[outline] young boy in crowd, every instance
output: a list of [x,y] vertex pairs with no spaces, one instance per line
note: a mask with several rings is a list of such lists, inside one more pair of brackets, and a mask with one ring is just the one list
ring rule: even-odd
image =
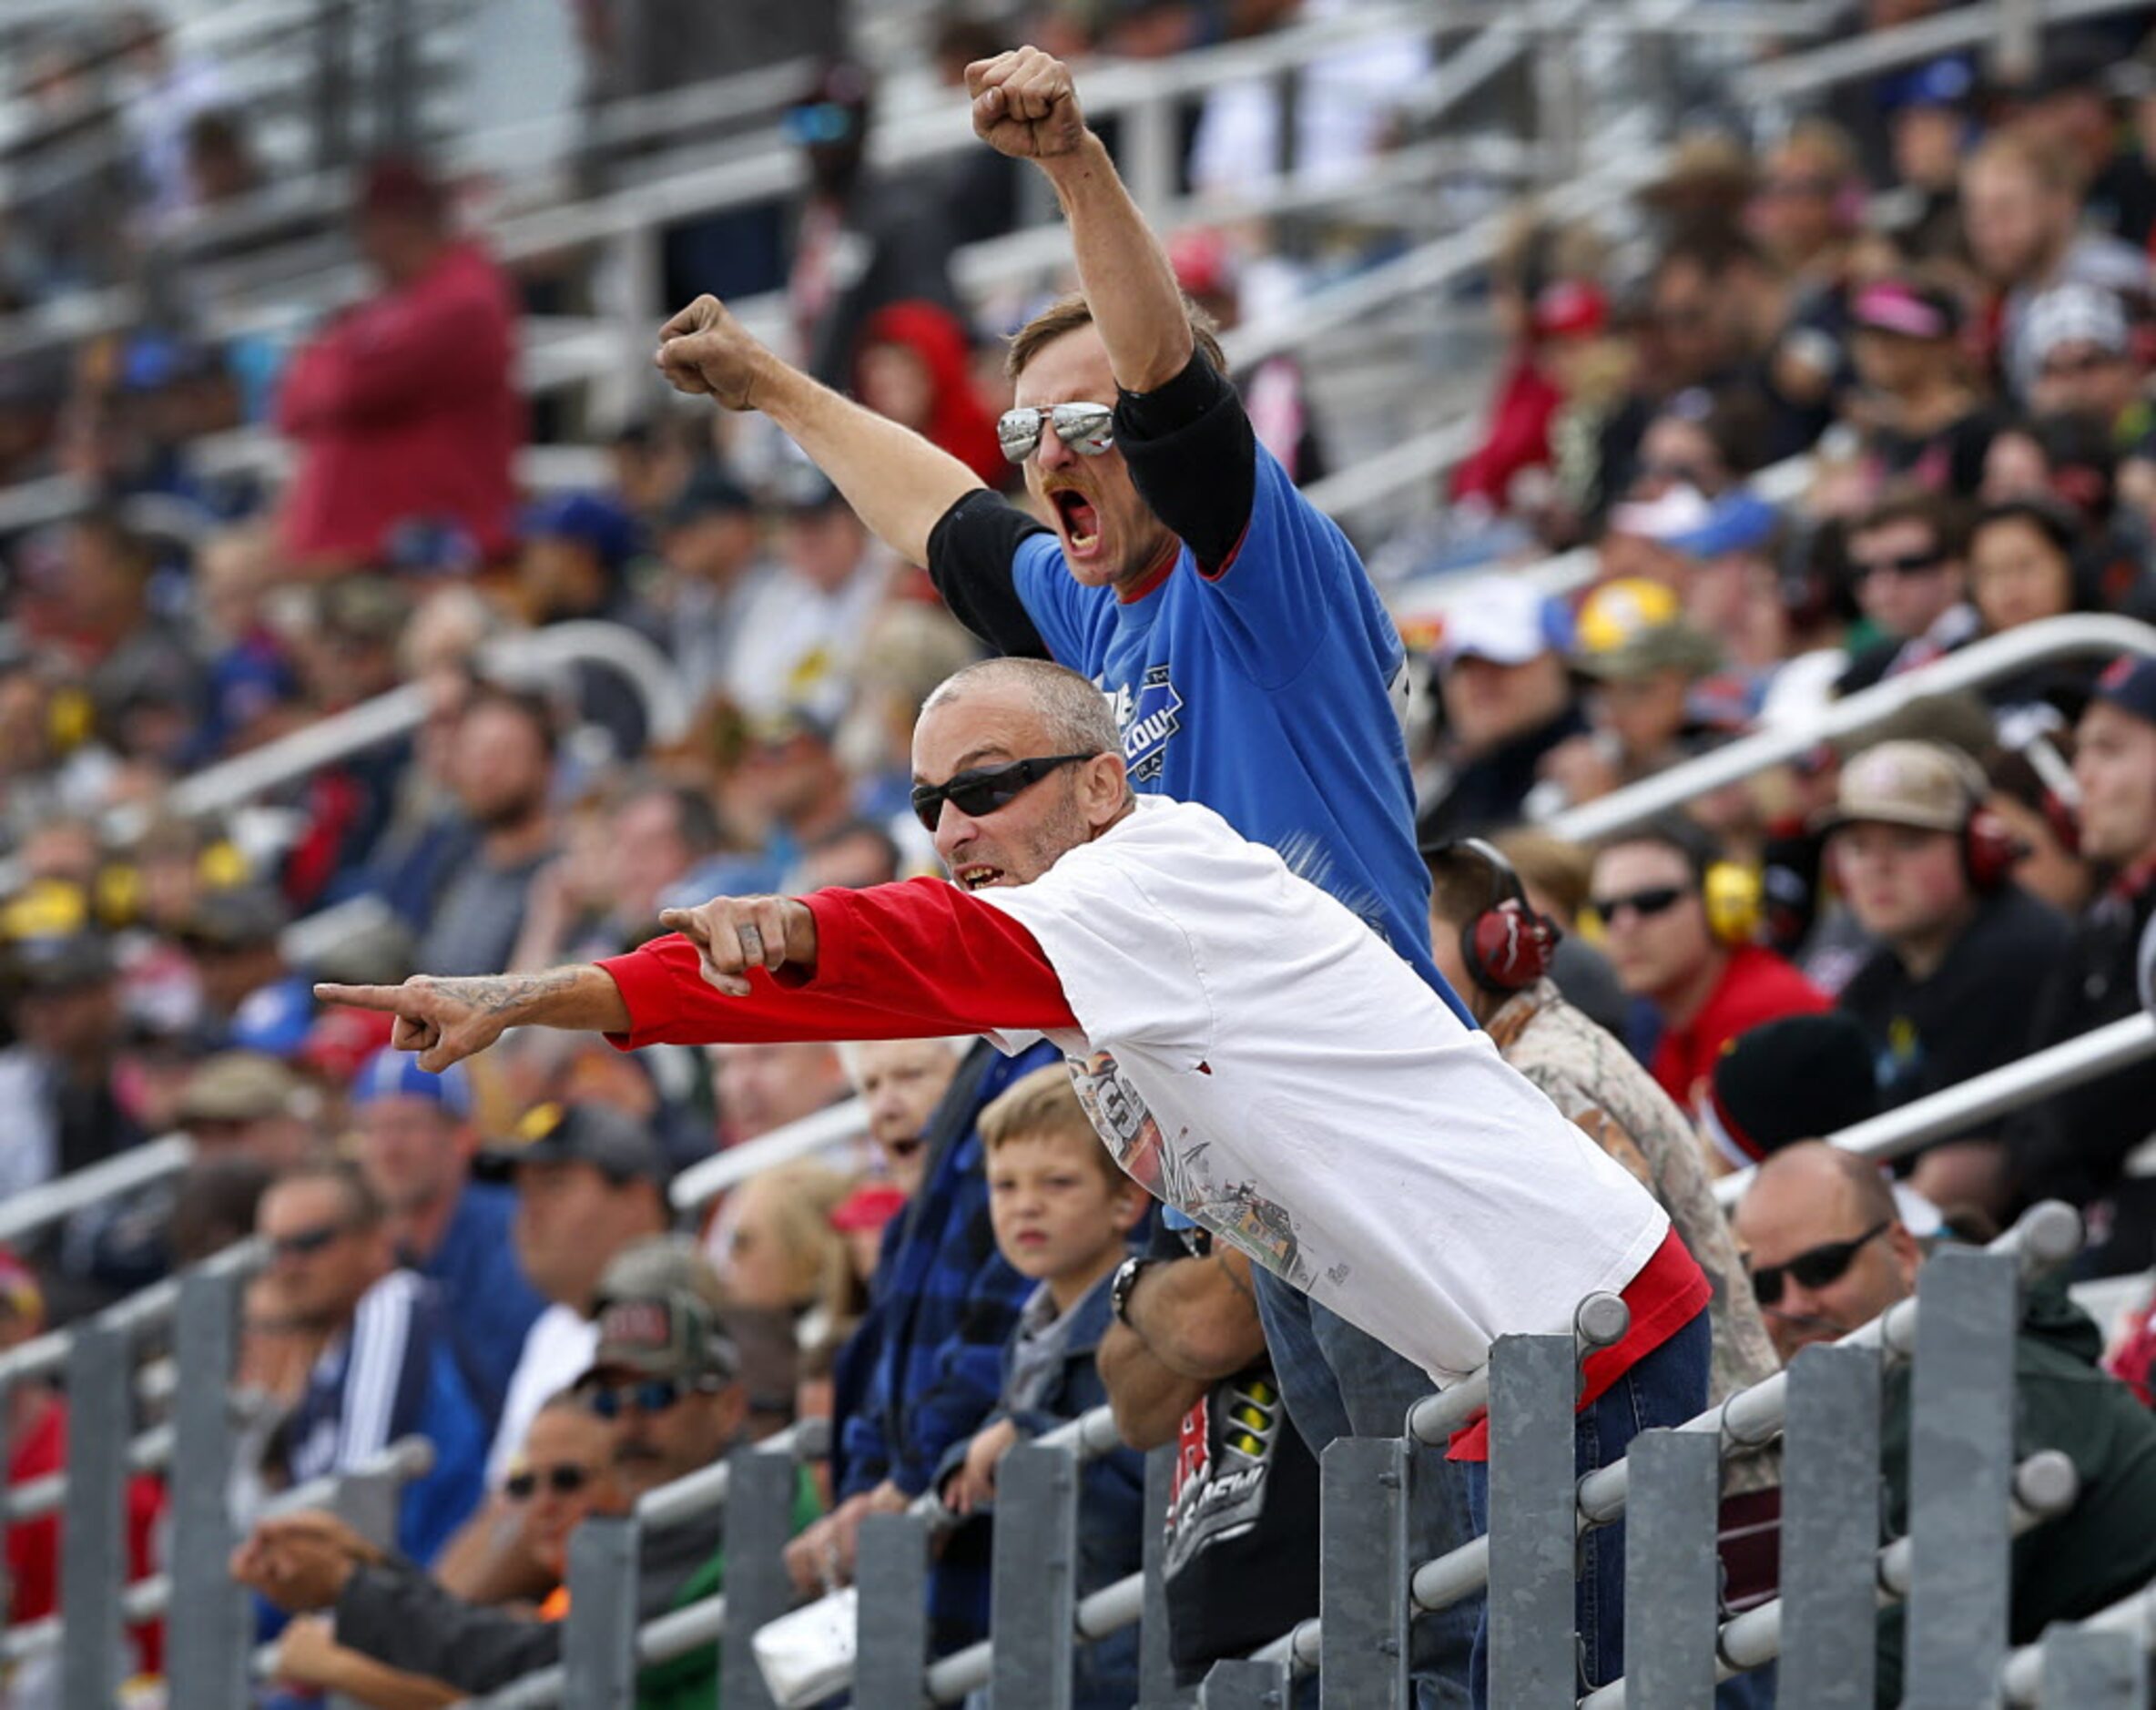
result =
[[[1149,1206],[1144,1191],[1115,1166],[1091,1125],[1064,1066],[1057,1064],[1024,1076],[982,1110],[980,1119],[993,1234],[1004,1259],[1037,1285],[1005,1349],[998,1408],[969,1443],[954,1446],[939,1478],[947,1503],[961,1514],[977,1513],[993,1501],[998,1464],[1012,1447],[1107,1402],[1095,1363],[1096,1350],[1111,1322],[1111,1283]],[[1084,1467],[1082,1482],[1077,1593],[1082,1597],[1139,1570],[1142,1557],[1143,1456],[1121,1448]],[[1074,1710],[1129,1705],[1137,1690],[1134,1628],[1078,1650],[1072,1698]]]

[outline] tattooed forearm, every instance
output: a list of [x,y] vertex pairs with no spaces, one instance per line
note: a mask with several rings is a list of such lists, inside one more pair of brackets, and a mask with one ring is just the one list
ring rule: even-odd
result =
[[433,984],[442,994],[488,1015],[515,1017],[549,998],[572,991],[584,971],[576,968],[563,968],[534,973],[437,979]]

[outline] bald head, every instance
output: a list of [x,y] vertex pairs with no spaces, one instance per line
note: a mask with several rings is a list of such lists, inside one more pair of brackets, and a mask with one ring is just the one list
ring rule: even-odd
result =
[[1785,1361],[1808,1342],[1839,1339],[1913,1292],[1921,1251],[1898,1217],[1888,1181],[1875,1163],[1820,1142],[1804,1142],[1778,1151],[1759,1165],[1734,1216],[1734,1233],[1753,1276],[1770,1331]]
[[1114,716],[1103,691],[1083,675],[1050,661],[1018,658],[993,658],[965,667],[944,680],[922,705],[922,715],[968,699],[1016,695],[1037,716],[1042,735],[1054,751],[1067,753],[1121,753],[1121,744]]

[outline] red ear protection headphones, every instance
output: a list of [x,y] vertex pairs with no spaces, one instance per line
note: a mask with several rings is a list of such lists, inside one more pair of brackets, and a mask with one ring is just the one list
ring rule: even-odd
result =
[[1480,862],[1490,875],[1491,900],[1459,929],[1463,963],[1473,982],[1492,993],[1511,993],[1531,985],[1547,973],[1562,931],[1555,922],[1530,907],[1522,882],[1508,859],[1491,844],[1479,838],[1461,838],[1429,851],[1431,863],[1465,855]]
[[1994,892],[2010,882],[2015,865],[2030,851],[2002,818],[1985,804],[1988,792],[1988,781],[1975,762],[1951,748],[1971,805],[1962,830],[1960,844],[1964,872],[1972,889],[1981,893]]

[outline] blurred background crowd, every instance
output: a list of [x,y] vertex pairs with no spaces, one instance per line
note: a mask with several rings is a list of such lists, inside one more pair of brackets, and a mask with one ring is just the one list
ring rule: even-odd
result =
[[[442,1084],[381,1056],[387,1020],[318,1008],[311,982],[541,968],[633,947],[666,906],[718,893],[871,884],[931,865],[906,801],[910,723],[927,690],[980,651],[915,567],[892,561],[821,475],[762,423],[669,398],[643,366],[662,315],[703,289],[760,305],[762,329],[818,375],[929,436],[1007,492],[1000,340],[1060,282],[968,263],[1038,222],[1030,181],[985,148],[911,164],[876,143],[887,89],[949,93],[967,61],[1030,39],[1087,66],[1163,60],[1361,13],[1356,0],[1070,0],[861,14],[859,55],[814,5],[769,42],[656,52],[682,8],[589,0],[556,10],[569,129],[722,71],[760,77],[788,149],[760,200],[666,226],[640,259],[546,231],[546,197],[621,195],[655,181],[656,142],[569,153],[549,189],[438,148],[422,117],[361,76],[341,122],[300,137],[188,11],[61,9],[5,32],[0,235],[0,1199],[185,1132],[192,1166],[38,1232],[0,1277],[0,1324],[19,1342],[262,1227],[281,1258],[250,1295],[250,1382],[302,1413],[313,1354],[393,1264],[431,1277],[477,1346],[469,1441],[515,1440],[546,1392],[516,1369],[550,1322],[575,1346],[539,1363],[558,1389],[589,1359],[597,1273],[622,1246],[675,1224],[664,1184],[695,1164],[864,1093],[874,1140],[756,1179],[694,1228],[754,1366],[748,1408],[770,1422],[829,1407],[837,1352],[870,1299],[880,1237],[916,1190],[921,1129],[955,1063],[784,1044],[615,1053],[597,1041],[517,1038]],[[2134,1010],[2133,949],[2156,904],[2156,667],[2086,652],[1946,695],[1607,840],[1562,836],[1567,815],[1721,746],[2053,616],[2156,612],[2156,57],[2141,7],[2046,34],[2029,76],[1970,46],[1756,111],[1731,91],[1797,39],[1676,54],[1655,168],[1585,216],[1471,162],[1419,197],[1421,220],[1497,222],[1488,268],[1439,283],[1388,400],[1325,372],[1292,332],[1310,305],[1397,258],[1417,235],[1319,194],[1447,138],[1429,98],[1460,36],[1406,22],[1334,51],[1292,104],[1266,79],[1217,81],[1172,111],[1166,193],[1177,273],[1225,327],[1268,331],[1236,378],[1264,443],[1315,493],[1396,452],[1443,402],[1455,446],[1388,504],[1342,512],[1416,650],[1409,718],[1422,832],[1496,836],[1567,942],[1564,989],[1629,1045],[1728,1168],[1855,1123]],[[2091,1211],[2098,1269],[2138,1271],[2156,1258],[2146,1065],[1927,1149],[1901,1172],[1931,1216],[1979,1230],[2047,1193]],[[534,1186],[465,1187],[484,1145],[588,1109],[564,1143],[554,1225]],[[322,1284],[316,1199],[391,1236]],[[26,1527],[9,1534],[15,1621],[49,1610],[53,1578]],[[1951,7],[1868,0],[1825,11],[1859,36]],[[1507,73],[1442,122],[1492,123],[1536,96]],[[51,1470],[44,1416],[11,1423],[12,1477]],[[607,379],[589,394],[534,378],[596,341]],[[413,1549],[438,1545],[482,1489],[477,1459]],[[268,1465],[303,1471],[306,1446],[273,1439]],[[1267,201],[1291,159],[1303,204]]]

